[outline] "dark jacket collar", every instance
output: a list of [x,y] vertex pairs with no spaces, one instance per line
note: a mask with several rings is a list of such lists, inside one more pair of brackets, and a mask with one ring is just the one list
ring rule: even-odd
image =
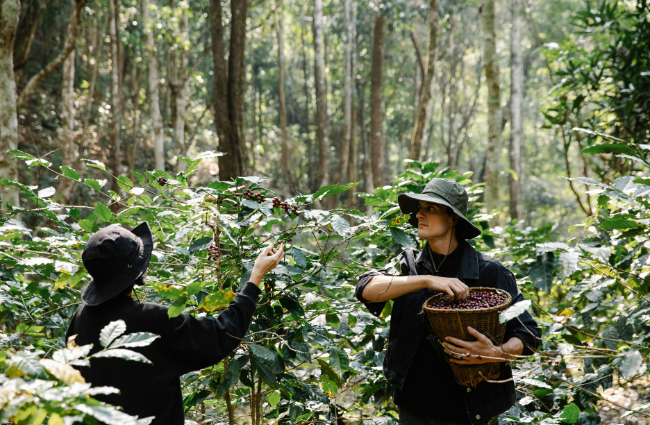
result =
[[[479,279],[478,253],[465,239],[461,242],[463,245],[463,253],[461,259],[460,268],[458,277],[462,279]],[[421,249],[415,258],[416,264],[421,263],[433,274],[433,267],[430,260],[429,255],[426,255],[426,249]]]

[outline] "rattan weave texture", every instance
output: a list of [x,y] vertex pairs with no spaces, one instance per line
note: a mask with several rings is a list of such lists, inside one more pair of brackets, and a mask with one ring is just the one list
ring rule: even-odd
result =
[[[481,291],[496,292],[505,297],[504,303],[498,306],[474,310],[447,310],[435,309],[427,307],[430,302],[442,297],[447,297],[447,294],[441,293],[437,294],[425,301],[423,308],[427,315],[436,337],[442,342],[448,336],[467,341],[476,341],[475,337],[468,333],[467,327],[470,326],[490,338],[495,345],[502,345],[507,324],[499,324],[499,314],[511,304],[512,298],[508,292],[500,289],[488,287],[470,288],[470,292]],[[444,355],[452,369],[457,383],[463,386],[474,388],[482,381],[499,379],[500,370],[499,363],[488,363],[477,365],[460,365],[449,362],[449,355]]]

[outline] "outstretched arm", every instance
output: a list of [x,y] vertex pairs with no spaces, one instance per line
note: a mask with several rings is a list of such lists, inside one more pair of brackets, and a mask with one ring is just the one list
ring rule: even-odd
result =
[[449,294],[449,300],[463,300],[467,298],[469,293],[469,288],[462,282],[458,279],[427,275],[402,276],[377,275],[365,286],[362,295],[365,300],[371,303],[384,302],[421,289],[431,289]]

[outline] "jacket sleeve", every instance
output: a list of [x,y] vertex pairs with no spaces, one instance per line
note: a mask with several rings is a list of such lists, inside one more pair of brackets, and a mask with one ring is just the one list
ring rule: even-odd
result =
[[[527,356],[531,355],[535,352],[539,345],[541,336],[541,331],[536,322],[528,311],[523,311],[525,312],[507,322],[505,334],[504,338],[504,342],[508,341],[510,338],[515,337],[521,340],[524,346],[522,355]],[[516,280],[513,274],[503,266],[499,266],[502,268],[499,278],[501,288],[509,292],[513,300],[511,305],[524,301],[525,298],[517,286]]]
[[257,285],[248,282],[227,309],[217,316],[196,318],[189,314],[182,314],[170,320],[167,332],[169,344],[180,370],[179,374],[201,369],[216,364],[224,358],[239,345],[247,332],[261,291]]
[[[386,302],[373,302],[370,300],[366,300],[362,295],[364,290],[367,285],[375,276],[384,275],[388,276],[389,274],[385,268],[380,270],[375,270],[364,273],[359,277],[355,292],[356,298],[366,306],[371,314],[378,317],[384,309]],[[401,275],[408,275],[407,265],[403,253],[400,257],[400,265]]]

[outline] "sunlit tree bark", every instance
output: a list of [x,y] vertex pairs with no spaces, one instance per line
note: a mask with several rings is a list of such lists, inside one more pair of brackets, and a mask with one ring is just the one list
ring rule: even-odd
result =
[[[428,117],[432,114],[426,112],[431,109],[430,105],[435,84],[434,81],[438,42],[437,38],[439,22],[439,0],[431,0],[430,5],[429,20],[428,24],[429,28],[429,45],[427,53],[427,66],[423,81],[420,97],[418,104],[418,111],[411,140],[409,158],[415,160],[419,160],[423,140],[425,139],[425,129],[427,126]],[[433,131],[432,127],[429,131]]]
[[[359,180],[358,175],[358,159],[357,136],[357,118],[358,114],[355,113],[354,103],[351,98],[350,123],[350,135],[348,169],[348,182],[356,182]],[[350,23],[347,28],[347,34],[350,45],[350,70],[351,72],[350,91],[352,91],[356,84],[356,31],[356,0],[351,0]],[[347,207],[351,209],[354,208],[359,199],[355,196],[358,188],[354,187],[348,191],[348,198]]]
[[[20,14],[20,0],[0,0],[0,179],[5,179],[13,181],[18,181],[17,161],[7,161],[14,155],[7,151],[17,149],[18,137],[18,128],[16,104],[16,86],[14,77],[13,54],[14,42]],[[5,209],[6,204],[18,207],[20,203],[18,188],[0,184],[0,196],[1,208]]]
[[164,133],[162,117],[160,110],[159,78],[159,63],[157,57],[157,52],[155,38],[152,29],[149,28],[150,12],[148,5],[149,1],[144,0],[143,11],[143,25],[147,34],[147,51],[148,71],[147,77],[148,83],[148,104],[152,121],[154,142],[155,169],[165,170],[164,139]]
[[480,8],[482,25],[483,41],[483,59],[488,90],[488,139],[484,180],[485,184],[484,196],[486,208],[489,213],[498,206],[498,180],[500,168],[501,152],[501,122],[500,87],[498,61],[496,46],[495,21],[495,0],[483,0]]
[[523,216],[522,205],[522,191],[521,180],[522,176],[521,161],[521,148],[523,141],[522,111],[523,99],[523,65],[521,47],[521,20],[520,16],[521,4],[521,0],[511,0],[512,25],[511,32],[511,124],[510,147],[509,151],[510,167],[514,174],[509,176],[510,200],[510,214],[513,219],[521,220]]
[[384,120],[383,103],[383,65],[384,43],[384,30],[386,19],[383,15],[379,15],[375,17],[373,40],[373,45],[371,75],[370,104],[370,149],[373,180],[373,187],[380,187],[384,185],[384,177],[385,159],[383,125]]
[[328,119],[327,112],[326,85],[325,80],[323,42],[322,19],[322,0],[314,0],[313,19],[314,46],[315,64],[315,72],[316,114],[315,118],[316,130],[316,141],[318,148],[319,158],[313,190],[329,184],[330,178],[330,162],[331,162]]
[[[78,170],[79,156],[79,148],[74,138],[74,87],[75,65],[75,53],[74,49],[64,62],[63,67],[63,78],[61,104],[62,110],[61,117],[62,121],[60,143],[61,141],[62,159],[62,165],[73,169]],[[57,196],[61,195],[60,202],[66,204],[70,202],[74,191],[77,185],[76,181],[61,177],[59,185],[57,189]]]
[[187,77],[187,72],[189,61],[189,47],[187,44],[189,41],[189,26],[187,10],[184,10],[181,16],[179,28],[183,44],[178,48],[177,55],[178,59],[177,63],[172,63],[171,66],[174,67],[174,80],[170,83],[175,86],[175,113],[173,127],[175,148],[177,160],[176,163],[176,171],[184,171],[187,167],[187,163],[179,159],[180,156],[185,156],[187,149],[185,138],[185,120],[187,111],[188,99],[188,92],[187,88],[189,80]]
[[21,3],[20,17],[14,45],[13,64],[17,79],[20,79],[20,74],[27,61],[36,30],[42,15],[52,0],[23,0]]
[[279,87],[279,110],[281,141],[281,160],[286,183],[290,191],[293,193],[294,188],[291,163],[290,159],[292,155],[292,151],[287,132],[287,116],[285,94],[285,80],[284,57],[283,13],[280,10],[277,13],[276,33],[278,45],[278,57],[279,77],[278,81]]

